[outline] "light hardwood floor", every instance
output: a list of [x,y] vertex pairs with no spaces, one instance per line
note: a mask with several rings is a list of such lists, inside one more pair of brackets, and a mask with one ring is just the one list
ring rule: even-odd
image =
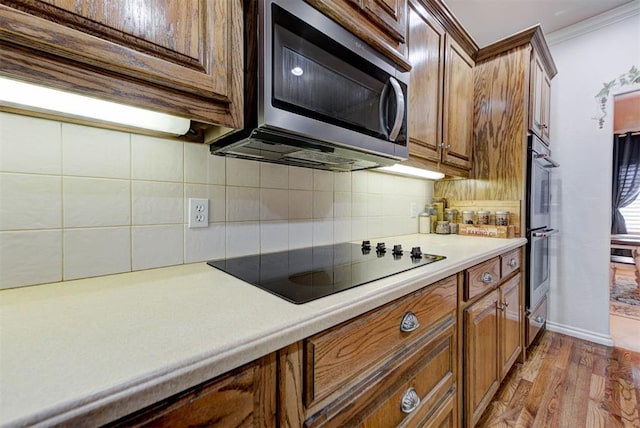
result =
[[547,332],[530,349],[527,361],[523,364],[517,364],[504,381],[494,400],[487,409],[477,425],[481,427],[594,427],[640,427],[640,354],[619,348],[604,346],[557,333]]

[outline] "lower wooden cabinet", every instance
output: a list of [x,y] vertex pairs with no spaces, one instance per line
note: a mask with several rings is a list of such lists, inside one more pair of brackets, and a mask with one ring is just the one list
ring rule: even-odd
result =
[[[522,279],[519,269],[521,255],[519,251],[506,254],[500,258],[517,261],[503,263],[497,286],[487,288],[477,299],[462,307],[462,319],[463,337],[461,353],[463,354],[463,379],[464,427],[474,427],[497,392],[502,381],[522,354],[524,337]],[[493,262],[489,261],[467,270],[466,279],[475,277],[469,273],[478,273],[478,267],[482,271],[494,266]],[[465,289],[469,289],[469,284],[465,283]]]
[[292,427],[351,426],[376,427],[411,426],[432,426],[429,421],[438,422],[442,426],[456,426],[458,413],[457,400],[457,322],[456,318],[458,277],[453,276],[425,288],[281,350],[278,357],[279,425]]
[[219,377],[194,387],[108,425],[110,427],[184,427],[188,426],[252,427],[275,427],[276,395],[275,385],[276,376],[275,354],[270,354],[262,358]]

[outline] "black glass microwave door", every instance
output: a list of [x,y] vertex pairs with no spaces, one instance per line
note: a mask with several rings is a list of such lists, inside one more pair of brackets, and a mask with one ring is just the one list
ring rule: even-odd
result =
[[[396,113],[395,98],[386,94],[390,91],[385,88],[389,77],[383,74],[380,79],[357,68],[279,25],[275,25],[274,30],[273,87],[272,98],[274,107],[383,139],[388,139],[388,124],[393,123]],[[370,69],[376,67],[369,64]]]

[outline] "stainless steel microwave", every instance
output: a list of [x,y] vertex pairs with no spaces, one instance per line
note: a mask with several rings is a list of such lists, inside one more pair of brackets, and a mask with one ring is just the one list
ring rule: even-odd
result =
[[211,152],[215,154],[329,170],[348,171],[390,165],[408,157],[408,141],[407,130],[409,74],[398,69],[392,62],[335,22],[301,0],[260,0],[255,7],[251,1],[245,12],[245,25],[248,30],[245,41],[245,71],[244,128],[223,136],[211,143]]

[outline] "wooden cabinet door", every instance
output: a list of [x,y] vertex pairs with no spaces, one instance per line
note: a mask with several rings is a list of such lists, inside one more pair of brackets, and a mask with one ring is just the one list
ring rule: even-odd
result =
[[522,349],[522,337],[523,327],[522,320],[523,314],[521,304],[521,275],[517,274],[516,276],[504,284],[500,288],[500,301],[499,305],[501,322],[500,323],[500,380],[504,379],[507,374],[517,359]]
[[473,72],[474,62],[452,38],[447,36],[444,97],[443,140],[443,150],[442,159],[443,163],[469,170],[471,169],[471,161],[473,141],[473,105],[474,87]]
[[276,369],[275,354],[271,354],[213,380],[200,385],[155,404],[148,408],[108,425],[110,427],[160,427],[211,426],[264,428],[275,427],[276,403]]
[[498,389],[500,382],[499,349],[499,320],[498,307],[499,291],[495,289],[464,311],[464,375],[465,427],[473,427],[478,420]]
[[442,129],[442,108],[444,60],[444,43],[445,35],[444,28],[432,18],[418,1],[412,0],[409,4],[409,59],[412,65],[410,76],[409,99],[409,135],[410,139],[409,152],[411,156],[427,159],[436,162],[440,162],[440,148]]
[[13,0],[0,3],[0,72],[17,78],[125,103],[167,112],[201,121],[239,127],[243,118],[239,115],[242,107],[242,0],[155,0],[151,1],[103,0]]
[[338,23],[390,59],[404,70],[409,71],[411,67],[407,58],[407,46],[406,42],[407,28],[407,0],[307,0],[305,1]]
[[404,43],[406,36],[406,22],[407,0],[363,0],[362,7],[365,12],[370,19],[377,24],[379,28],[383,31],[391,38],[400,42]]
[[547,144],[549,143],[549,129],[550,101],[550,80],[547,75],[543,64],[539,55],[532,49],[530,85],[529,122],[529,129]]

